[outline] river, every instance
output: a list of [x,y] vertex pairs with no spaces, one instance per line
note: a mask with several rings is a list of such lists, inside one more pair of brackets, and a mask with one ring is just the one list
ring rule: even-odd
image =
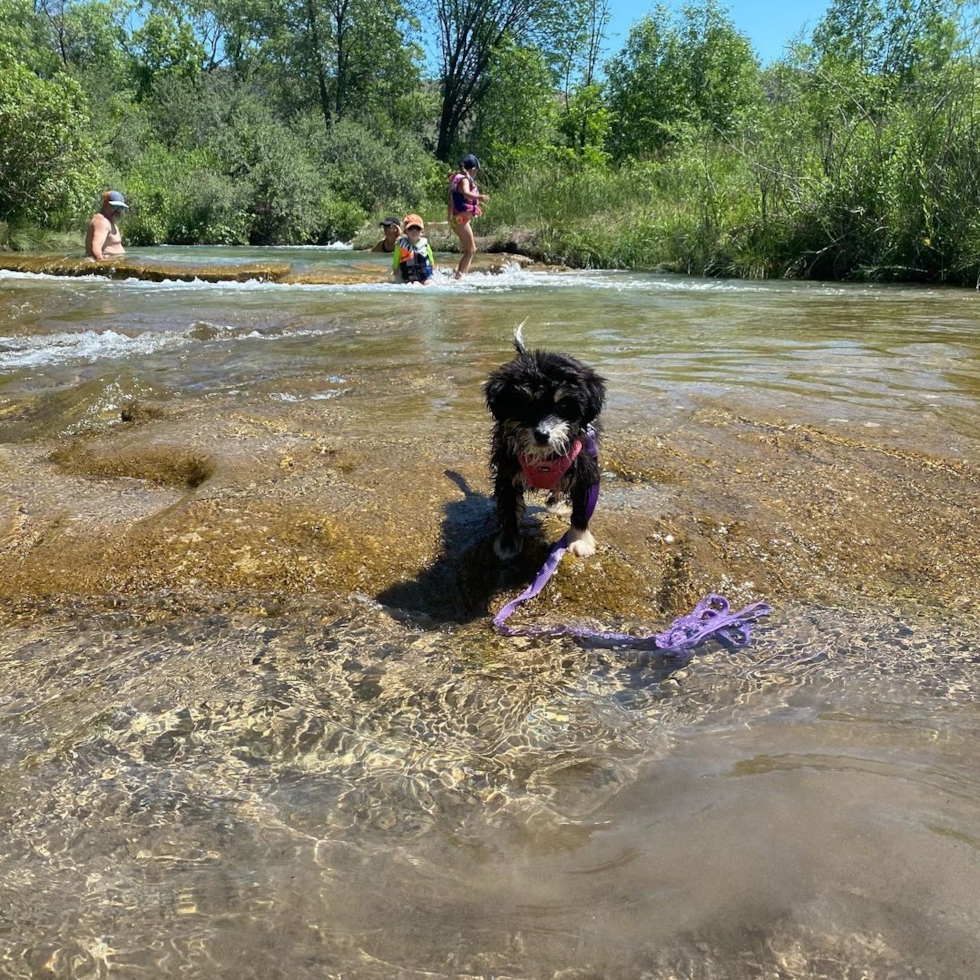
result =
[[[980,323],[975,292],[921,287],[715,280],[636,273],[512,268],[424,289],[361,281],[322,285],[134,281],[0,274],[0,977],[480,978],[974,977],[980,952],[980,468]],[[510,355],[512,330],[522,320],[528,345],[564,351],[592,364],[608,381],[595,557],[566,560],[548,590],[520,613],[522,623],[578,623],[650,633],[712,591],[775,607],[742,651],[710,643],[688,658],[663,658],[561,638],[504,638],[489,630],[491,613],[525,586],[565,524],[532,506],[526,554],[507,566],[494,559],[481,380]],[[290,262],[297,271],[384,272],[384,257],[333,249],[165,249],[132,253],[173,263]]]

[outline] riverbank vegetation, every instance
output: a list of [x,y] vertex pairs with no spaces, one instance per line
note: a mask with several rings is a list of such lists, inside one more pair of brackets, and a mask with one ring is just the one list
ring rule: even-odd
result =
[[0,0],[0,248],[55,247],[70,233],[76,243],[103,187],[122,189],[132,205],[125,236],[133,244],[323,243],[362,235],[386,212],[419,211],[431,221],[444,220],[446,176],[462,152],[476,152],[485,165],[483,184],[493,197],[477,229],[546,259],[578,266],[653,268],[719,275],[894,279],[976,284],[980,274],[980,109],[974,5],[951,0],[834,0],[812,32],[788,43],[784,57],[764,67],[722,6],[711,0],[695,0],[677,13],[660,6],[634,24],[622,49],[608,54],[609,0],[434,0],[426,22],[417,19],[418,8],[393,0]]

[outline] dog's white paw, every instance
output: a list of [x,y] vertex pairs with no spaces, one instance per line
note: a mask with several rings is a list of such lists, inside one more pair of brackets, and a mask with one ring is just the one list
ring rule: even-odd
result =
[[494,552],[501,560],[508,560],[517,556],[522,551],[522,538],[518,536],[511,538],[505,539],[504,535],[500,534],[495,538],[494,545]]
[[596,548],[596,543],[592,533],[588,530],[579,530],[571,527],[568,533],[569,541],[567,548],[568,552],[576,557],[583,558],[592,556],[595,552]]

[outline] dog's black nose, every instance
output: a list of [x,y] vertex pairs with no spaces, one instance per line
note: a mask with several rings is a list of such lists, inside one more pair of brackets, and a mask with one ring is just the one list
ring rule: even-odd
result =
[[536,428],[533,433],[536,442],[540,445],[546,445],[549,441],[549,432]]

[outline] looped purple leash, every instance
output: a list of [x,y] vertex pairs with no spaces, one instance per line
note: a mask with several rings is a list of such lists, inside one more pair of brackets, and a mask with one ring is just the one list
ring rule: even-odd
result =
[[[773,611],[768,604],[761,602],[754,603],[736,612],[731,611],[729,602],[724,596],[712,594],[699,601],[692,612],[677,618],[668,628],[659,633],[647,635],[592,630],[584,627],[562,626],[517,628],[506,626],[505,622],[521,604],[539,594],[554,574],[568,547],[568,532],[551,549],[541,569],[529,587],[519,596],[503,607],[493,619],[493,625],[505,636],[570,636],[600,641],[611,644],[638,647],[653,647],[668,654],[676,654],[691,650],[713,636],[736,648],[744,647],[751,638],[750,623]],[[589,426],[582,445],[593,457],[598,458],[595,430]],[[590,488],[586,516],[592,517],[599,495],[599,483]]]

